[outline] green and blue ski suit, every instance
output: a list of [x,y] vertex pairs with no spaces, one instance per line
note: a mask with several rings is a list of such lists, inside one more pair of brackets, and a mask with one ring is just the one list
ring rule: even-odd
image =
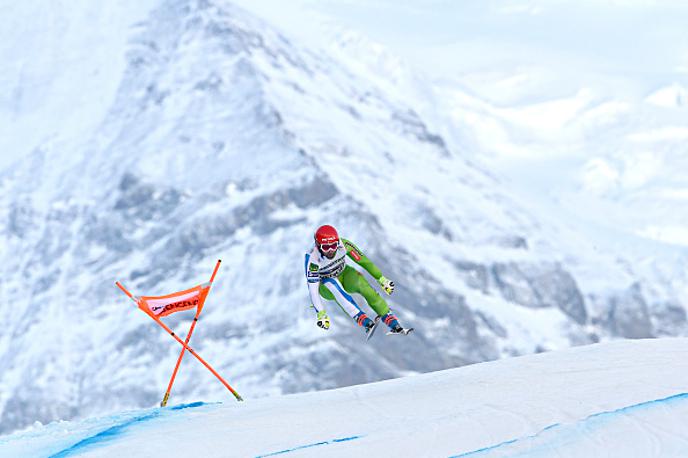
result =
[[379,316],[384,317],[390,312],[388,304],[356,269],[346,264],[347,257],[362,267],[376,280],[380,280],[382,274],[379,268],[371,261],[349,240],[341,239],[335,255],[331,259],[324,256],[315,245],[310,252],[306,254],[305,267],[311,302],[317,313],[324,309],[321,298],[333,300],[349,315],[357,322],[362,312],[350,294],[357,293],[364,297],[367,303]]

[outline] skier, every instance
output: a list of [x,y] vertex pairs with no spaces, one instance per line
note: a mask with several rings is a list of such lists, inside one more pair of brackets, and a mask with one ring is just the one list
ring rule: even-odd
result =
[[[325,225],[318,228],[315,234],[315,245],[305,259],[305,268],[311,302],[317,314],[317,325],[326,330],[330,328],[330,320],[321,300],[321,296],[328,300],[334,300],[360,326],[364,328],[369,339],[381,319],[390,329],[389,334],[406,334],[412,330],[403,328],[385,301],[356,269],[346,264],[347,256],[373,276],[388,295],[392,294],[395,286],[393,282],[383,276],[380,270],[349,240],[340,239],[335,228],[329,225]],[[374,321],[358,307],[350,293],[360,293],[377,315]]]

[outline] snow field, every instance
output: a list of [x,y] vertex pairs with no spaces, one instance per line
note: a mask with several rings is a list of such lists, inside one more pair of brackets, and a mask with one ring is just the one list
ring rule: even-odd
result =
[[423,456],[427,457],[496,456],[685,456],[688,452],[688,436],[682,421],[688,413],[688,339],[659,339],[655,340],[620,341],[503,360],[380,382],[326,391],[219,404],[196,403],[163,409],[156,408],[79,422],[57,422],[0,439],[0,456],[102,457],[119,456],[206,456],[210,457],[325,456]]

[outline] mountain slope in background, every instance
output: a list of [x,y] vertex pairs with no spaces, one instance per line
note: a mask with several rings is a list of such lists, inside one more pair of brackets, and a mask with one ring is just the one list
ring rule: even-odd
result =
[[[337,387],[611,338],[686,334],[686,315],[677,298],[683,277],[643,275],[614,247],[599,247],[595,239],[527,205],[490,171],[468,159],[460,136],[446,137],[447,121],[429,114],[431,90],[412,77],[402,80],[417,92],[383,84],[375,68],[296,44],[261,21],[224,1],[166,0],[153,10],[126,46],[126,65],[113,101],[95,127],[88,125],[79,141],[40,142],[33,153],[0,176],[0,233],[3,243],[0,289],[13,302],[0,308],[7,331],[0,336],[0,426],[3,433],[38,422],[156,404],[178,354],[177,347],[113,287],[118,278],[137,294],[161,294],[206,281],[216,257],[224,261],[192,343],[247,398]],[[364,345],[362,331],[330,305],[334,328],[328,334],[315,327],[303,277],[303,257],[315,226],[330,222],[359,244],[399,286],[390,304],[418,332],[406,339],[377,337]],[[223,398],[226,394],[195,362],[185,362],[172,395],[174,401]],[[173,316],[170,324],[182,334],[191,317]],[[655,253],[656,244],[639,247],[642,253]]]
[[179,456],[329,456],[468,456],[475,457],[542,456],[578,457],[583,456],[686,456],[688,441],[682,420],[688,412],[686,339],[660,339],[609,343],[516,358],[381,382],[333,390],[221,405],[199,403],[121,413],[115,416],[76,422],[57,422],[0,439],[0,455],[5,456]]

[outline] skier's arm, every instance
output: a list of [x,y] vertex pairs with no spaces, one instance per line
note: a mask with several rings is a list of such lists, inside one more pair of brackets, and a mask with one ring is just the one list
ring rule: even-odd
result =
[[378,281],[383,275],[379,268],[368,258],[363,254],[363,252],[350,241],[345,239],[341,239],[347,251],[347,255],[355,262],[362,267],[374,278]]
[[314,263],[310,263],[310,256],[306,254],[306,262],[305,266],[306,270],[306,275],[310,298],[313,307],[317,313],[317,320],[316,324],[320,327],[326,330],[330,328],[330,320],[322,303],[319,292],[320,283],[319,266]]
[[394,282],[383,276],[379,268],[369,259],[363,254],[361,250],[350,241],[342,238],[342,241],[347,250],[347,255],[356,263],[364,268],[373,278],[375,278],[382,288],[387,294],[392,294],[395,287]]
[[309,262],[310,260],[310,255],[306,255],[305,271],[310,298],[313,308],[319,313],[325,310],[321,300],[319,292],[320,283],[319,268],[317,264]]
[[320,287],[319,281],[315,282],[308,281],[308,286],[311,302],[313,307],[318,313],[325,310],[321,300],[319,292],[319,285]]

